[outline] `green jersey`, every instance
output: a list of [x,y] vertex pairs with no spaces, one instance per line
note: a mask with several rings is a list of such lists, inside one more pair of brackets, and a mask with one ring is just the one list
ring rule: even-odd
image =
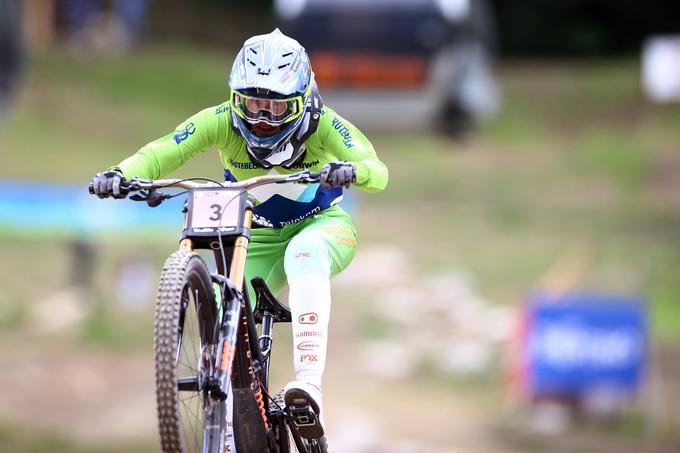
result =
[[[385,188],[388,178],[387,168],[378,158],[372,145],[359,130],[329,107],[322,108],[317,130],[304,142],[306,150],[301,160],[289,169],[278,166],[267,169],[251,161],[243,138],[233,129],[229,102],[205,109],[180,124],[175,131],[148,144],[116,166],[126,178],[135,177],[157,179],[165,176],[193,157],[215,147],[219,154],[227,181],[236,181],[267,174],[287,174],[306,169],[319,172],[326,163],[333,161],[345,161],[353,163],[356,168],[356,185],[367,192],[376,192]],[[338,203],[342,198],[343,188],[324,189],[318,183],[309,185],[286,184],[282,185],[267,185],[250,191],[256,202],[254,221],[262,226],[281,227],[292,224]]]

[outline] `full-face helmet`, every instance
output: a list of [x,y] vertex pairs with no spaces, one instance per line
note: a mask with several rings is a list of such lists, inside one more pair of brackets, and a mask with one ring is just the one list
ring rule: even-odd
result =
[[311,103],[316,104],[314,120],[318,120],[319,98],[311,93],[316,92],[313,74],[306,51],[296,40],[286,36],[277,28],[271,33],[252,37],[246,41],[236,57],[229,77],[231,118],[233,127],[245,140],[251,160],[267,169],[276,164],[286,167],[293,166],[304,152],[303,142],[310,125]]

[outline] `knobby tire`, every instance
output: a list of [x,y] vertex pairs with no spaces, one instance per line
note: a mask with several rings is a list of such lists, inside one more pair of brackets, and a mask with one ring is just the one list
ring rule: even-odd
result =
[[[223,450],[225,403],[211,398],[197,388],[193,397],[191,392],[178,390],[178,381],[184,366],[189,368],[188,375],[209,372],[214,363],[215,346],[218,335],[218,309],[209,272],[203,260],[194,252],[179,251],[174,253],[166,260],[160,280],[156,310],[155,337],[156,387],[160,439],[162,451],[168,453],[187,453]],[[205,434],[211,424],[221,426],[212,438],[210,447],[203,446]],[[189,439],[187,412],[200,425],[193,437]],[[185,401],[195,398],[196,409],[192,410]],[[203,354],[209,354],[209,360],[204,359]],[[180,338],[180,327],[184,331]],[[189,338],[193,334],[200,338]],[[192,369],[192,361],[196,368]]]

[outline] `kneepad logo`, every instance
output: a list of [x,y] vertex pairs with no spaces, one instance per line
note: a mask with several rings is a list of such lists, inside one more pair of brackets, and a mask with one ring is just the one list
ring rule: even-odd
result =
[[308,351],[316,349],[320,347],[320,343],[313,341],[305,341],[300,343],[296,348],[302,351]]
[[300,315],[297,321],[301,324],[316,324],[318,321],[318,315],[314,312],[308,312],[310,313],[305,313]]
[[315,354],[305,354],[300,357],[300,362],[303,363],[309,363],[318,362],[318,356]]

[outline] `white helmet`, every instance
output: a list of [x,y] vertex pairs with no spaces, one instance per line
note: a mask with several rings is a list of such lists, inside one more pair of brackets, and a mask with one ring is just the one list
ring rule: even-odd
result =
[[[276,165],[287,167],[294,165],[305,150],[302,144],[315,128],[318,122],[321,100],[316,91],[313,74],[306,51],[297,41],[284,35],[277,29],[268,34],[255,36],[246,41],[236,57],[229,78],[232,124],[235,130],[245,139],[251,160],[266,168]],[[272,135],[259,135],[253,131],[252,124],[264,123],[280,129]]]

